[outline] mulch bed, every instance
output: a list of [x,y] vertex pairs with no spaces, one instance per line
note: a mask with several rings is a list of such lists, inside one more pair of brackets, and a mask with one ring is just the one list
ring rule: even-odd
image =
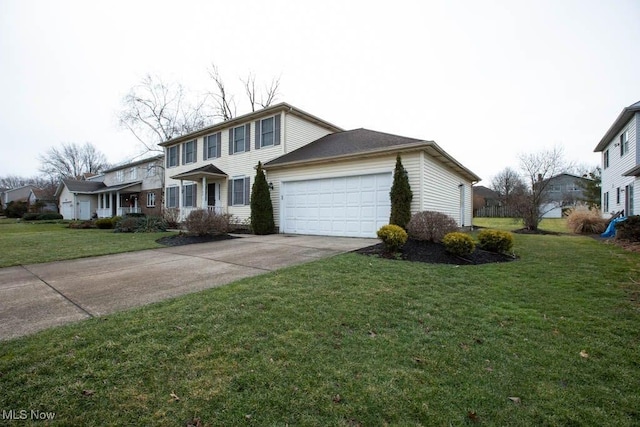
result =
[[[473,265],[514,261],[516,258],[508,255],[485,251],[477,248],[473,253],[466,257],[462,258],[447,252],[442,244],[438,243],[421,241],[409,239],[405,245],[401,249],[399,258],[408,261],[438,264]],[[383,244],[379,243],[353,252],[370,256],[376,256],[391,259],[399,259],[393,254],[391,254],[386,251]]]
[[169,247],[186,245],[198,243],[206,243],[224,240],[235,239],[237,237],[226,234],[214,235],[207,235],[201,236],[189,235],[181,233],[177,235],[159,238],[156,242],[165,246],[171,246]]

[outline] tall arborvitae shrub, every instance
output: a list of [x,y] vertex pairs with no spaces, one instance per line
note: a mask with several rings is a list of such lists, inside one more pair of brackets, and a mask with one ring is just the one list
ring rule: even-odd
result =
[[390,193],[391,207],[391,211],[389,223],[397,225],[406,230],[406,227],[411,218],[411,203],[413,195],[410,186],[407,172],[402,165],[401,156],[398,154],[397,156],[392,187]]
[[273,214],[273,209],[269,187],[261,163],[259,162],[256,175],[252,189],[250,202],[251,214],[250,222],[253,233],[260,235],[273,233],[275,226]]

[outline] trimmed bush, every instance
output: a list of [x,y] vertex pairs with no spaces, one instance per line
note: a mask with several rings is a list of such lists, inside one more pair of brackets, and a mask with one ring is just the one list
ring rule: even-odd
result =
[[138,223],[140,218],[128,216],[125,216],[120,219],[114,224],[114,232],[132,233],[137,231]]
[[411,218],[411,202],[413,197],[406,169],[403,167],[400,154],[397,154],[396,163],[394,171],[393,183],[390,192],[391,210],[389,223],[394,224],[406,229],[407,225]]
[[114,221],[110,218],[101,218],[95,221],[95,223],[96,227],[100,229],[112,229],[114,226]]
[[90,229],[95,228],[95,225],[93,221],[88,220],[86,221],[73,221],[69,223],[68,227],[72,229]]
[[138,227],[135,232],[147,232],[151,233],[156,232],[163,232],[167,230],[167,224],[165,220],[161,217],[155,216],[147,216],[138,218]]
[[146,217],[146,214],[141,212],[129,212],[131,213],[127,213],[123,216],[132,217],[140,218],[142,217]]
[[465,233],[459,232],[452,232],[445,235],[442,240],[442,243],[445,247],[446,251],[458,256],[464,257],[470,255],[475,249],[475,243],[472,238],[472,237]]
[[188,233],[201,236],[211,234],[224,234],[229,232],[231,227],[230,226],[231,215],[227,214],[218,214],[212,211],[202,209],[198,209],[191,212],[185,221],[185,227]]
[[636,242],[640,241],[640,216],[636,215],[627,217],[624,221],[616,223],[616,239],[625,240]]
[[578,209],[574,209],[569,215],[567,219],[567,226],[570,231],[577,234],[599,234],[605,231],[607,224],[607,220],[603,218],[600,212],[596,210]]
[[397,225],[386,225],[382,227],[377,231],[377,235],[382,241],[385,246],[386,250],[390,252],[396,252],[407,242],[408,236],[405,230],[401,227]]
[[251,228],[253,232],[258,235],[264,235],[273,233],[275,228],[273,209],[269,186],[266,179],[261,163],[259,162],[257,167],[257,171],[254,183],[252,187],[250,202],[250,206],[251,210],[250,219]]
[[63,218],[64,217],[60,214],[55,212],[46,212],[39,214],[37,220],[62,220]]
[[513,247],[513,237],[512,233],[506,231],[486,229],[479,232],[477,237],[481,248],[487,251],[501,253],[506,253],[511,251]]
[[163,212],[163,217],[166,223],[168,228],[175,229],[180,228],[179,219],[179,209],[175,208],[166,208]]
[[22,217],[23,220],[28,221],[34,221],[38,219],[39,214],[37,213],[25,213]]
[[417,240],[437,242],[440,242],[445,235],[452,232],[458,231],[459,227],[454,219],[448,215],[439,212],[429,211],[422,211],[413,215],[407,226],[407,231],[410,237]]
[[28,210],[28,206],[26,202],[22,201],[10,201],[7,205],[4,211],[5,215],[9,218],[22,218],[24,214],[26,214]]

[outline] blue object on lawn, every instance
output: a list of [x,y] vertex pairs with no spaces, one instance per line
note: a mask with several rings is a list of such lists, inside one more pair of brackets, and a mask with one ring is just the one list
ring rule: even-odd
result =
[[607,228],[604,233],[601,234],[601,237],[605,238],[614,237],[615,235],[615,227],[618,222],[622,222],[627,218],[625,217],[620,217],[612,220],[609,224]]

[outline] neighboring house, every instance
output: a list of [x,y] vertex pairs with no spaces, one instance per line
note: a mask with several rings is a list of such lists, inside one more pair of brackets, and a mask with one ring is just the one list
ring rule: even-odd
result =
[[31,185],[27,185],[19,187],[12,189],[8,189],[4,191],[3,197],[3,206],[6,207],[9,202],[15,201],[19,201],[28,202],[29,196],[33,189],[38,189],[38,187]]
[[60,212],[65,219],[78,219],[85,220],[95,217],[101,218],[106,217],[119,216],[129,213],[144,213],[148,215],[160,215],[162,203],[163,174],[163,155],[125,164],[106,170],[100,175],[90,177],[85,180],[63,179],[58,187],[56,194],[58,198]]
[[43,189],[32,188],[28,197],[28,201],[29,209],[33,212],[57,212],[58,210],[57,201],[56,197]]
[[281,103],[160,144],[165,149],[166,173],[165,206],[178,209],[183,220],[193,209],[203,208],[232,214],[242,221],[250,217],[249,199],[258,160],[263,163],[270,188],[276,226],[280,232],[288,233],[364,237],[375,237],[377,230],[389,221],[390,207],[390,191],[397,153],[401,155],[413,193],[412,211],[433,210],[451,215],[462,226],[472,225],[472,184],[481,179],[464,167],[433,142],[399,136],[363,129],[345,131],[330,123],[285,103]]
[[487,187],[480,185],[474,185],[473,190],[474,200],[478,200],[478,204],[482,204],[477,208],[484,207],[488,207],[501,206],[500,195],[499,193]]
[[584,204],[584,187],[587,182],[592,181],[588,178],[582,177],[566,173],[562,173],[545,180],[546,186],[546,195],[545,199],[546,203],[540,208],[544,218],[561,218],[563,215],[563,211],[569,208],[573,208]]
[[640,128],[640,101],[624,108],[597,145],[594,151],[602,153],[602,179],[601,184],[602,192],[601,202],[603,214],[610,214],[615,212],[624,211],[625,216],[634,215],[640,213],[640,203],[634,195],[634,188],[640,180],[640,151],[638,147]]

